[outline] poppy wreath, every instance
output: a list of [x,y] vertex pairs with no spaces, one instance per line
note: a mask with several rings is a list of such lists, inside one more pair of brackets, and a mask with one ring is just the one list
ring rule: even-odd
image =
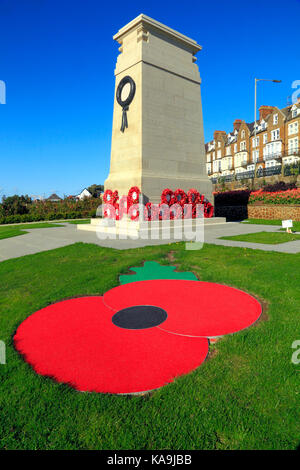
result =
[[176,202],[182,206],[187,202],[187,196],[185,192],[181,189],[176,189],[174,193],[175,199],[176,197]]
[[214,208],[211,203],[207,202],[204,205],[204,216],[205,218],[209,218],[213,217],[214,209]]
[[103,199],[104,203],[110,204],[113,203],[113,194],[112,190],[108,189],[104,192]]
[[191,204],[198,204],[200,201],[200,193],[195,189],[193,188],[189,190],[187,194],[188,203]]
[[[14,337],[14,343],[17,350],[32,367],[37,374],[54,378],[57,382],[69,384],[77,390],[104,393],[136,393],[155,389],[173,381],[175,377],[186,374],[197,368],[204,362],[209,350],[209,341],[224,335],[238,332],[253,325],[261,315],[261,305],[254,297],[238,289],[210,282],[199,281],[190,277],[186,279],[178,278],[179,273],[175,273],[173,278],[162,270],[171,268],[158,266],[160,277],[153,279],[144,273],[144,277],[130,276],[130,281],[107,291],[103,296],[87,296],[61,301],[48,306],[27,317],[19,326]],[[127,325],[134,311],[139,324]],[[153,308],[166,314],[153,320]],[[123,318],[125,325],[118,323]],[[180,273],[185,275],[193,273]]]
[[172,190],[168,188],[164,189],[161,195],[161,203],[163,204],[167,204],[170,206],[176,203],[177,201],[177,200]]
[[133,204],[129,206],[128,210],[128,214],[131,220],[134,221],[138,219],[139,217],[139,205],[137,204]]
[[117,203],[118,199],[119,199],[118,190],[115,190],[112,195],[113,200],[113,204]]
[[158,209],[158,216],[159,220],[169,220],[170,216],[170,212],[169,205],[167,204],[159,204]]
[[120,220],[120,216],[119,205],[116,201],[116,203],[114,203],[115,215],[115,220]]
[[144,209],[144,220],[150,221],[153,220],[159,220],[159,217],[158,206],[150,202],[147,202]]
[[180,219],[182,218],[183,210],[182,206],[180,204],[176,203],[177,204],[173,204],[170,208],[170,219],[175,220]]
[[130,206],[134,204],[138,204],[139,202],[140,189],[136,186],[129,188],[128,197],[128,205]]
[[183,210],[182,217],[184,219],[189,219],[193,217],[193,206],[190,204],[186,204],[183,206]]
[[116,215],[116,213],[114,205],[110,203],[105,203],[103,206],[103,216],[106,217],[104,218],[115,219]]

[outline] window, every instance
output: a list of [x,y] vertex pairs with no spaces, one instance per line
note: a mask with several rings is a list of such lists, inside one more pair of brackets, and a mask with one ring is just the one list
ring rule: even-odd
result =
[[292,110],[292,116],[293,118],[297,117],[298,111],[297,113],[297,109],[293,109],[295,110]]
[[215,152],[213,152],[212,156],[213,154],[213,160],[215,160]]
[[242,141],[240,144],[240,151],[246,150],[246,141]]
[[255,137],[257,138],[253,138],[252,143],[253,148],[257,147],[259,144],[259,137]]
[[231,148],[229,145],[226,149],[226,153],[227,157],[229,155],[231,155]]
[[245,130],[243,130],[241,134],[241,138],[245,138]]
[[222,147],[221,146],[221,142],[219,140],[218,142],[218,148]]
[[289,141],[288,142],[288,151],[290,155],[298,152],[298,145],[299,147],[298,137],[287,140]]
[[234,153],[238,152],[237,151],[237,144],[234,144]]
[[263,122],[261,124],[261,129],[264,130],[266,129],[266,124],[267,123]]
[[207,154],[207,162],[210,162],[211,160],[211,154]]
[[269,160],[269,159],[274,156],[278,157],[281,156],[282,145],[281,141],[276,141],[278,142],[273,142],[269,143],[264,147],[263,151],[265,160]]
[[268,141],[268,134],[267,133],[263,135],[263,142],[265,145]]
[[273,125],[279,124],[278,123],[278,114],[274,114],[273,117]]
[[288,126],[288,135],[290,135],[297,134],[298,132],[298,122],[296,121],[297,122],[290,123]]
[[218,150],[217,153],[217,158],[221,158],[221,150]]
[[276,130],[271,131],[271,140],[274,141],[279,139],[280,137],[280,129],[276,129]]

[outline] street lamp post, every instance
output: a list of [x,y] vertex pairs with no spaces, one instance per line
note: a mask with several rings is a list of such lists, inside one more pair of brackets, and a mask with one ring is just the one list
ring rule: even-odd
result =
[[255,112],[254,116],[255,120],[254,129],[254,141],[256,146],[256,138],[257,130],[256,132],[257,120],[257,82],[262,81],[268,81],[276,83],[280,83],[282,82],[281,80],[269,79],[259,79],[255,78]]

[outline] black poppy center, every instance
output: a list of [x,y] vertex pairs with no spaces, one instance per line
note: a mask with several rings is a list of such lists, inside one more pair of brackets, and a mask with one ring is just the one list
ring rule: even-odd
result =
[[130,329],[145,329],[157,326],[164,322],[167,317],[166,311],[161,308],[154,306],[143,305],[139,305],[119,310],[112,318],[113,324],[121,328]]

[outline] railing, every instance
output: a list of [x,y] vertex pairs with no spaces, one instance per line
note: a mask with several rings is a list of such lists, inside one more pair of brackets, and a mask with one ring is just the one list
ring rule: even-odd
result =
[[282,157],[282,152],[279,152],[274,154],[268,155],[264,155],[263,160],[264,158],[264,161],[272,160],[274,159],[278,159]]
[[234,176],[232,173],[231,175],[227,175],[223,176],[225,182],[230,182],[234,180]]
[[237,181],[238,180],[252,178],[254,178],[255,174],[256,173],[252,170],[250,171],[248,171],[236,173],[235,177]]
[[278,165],[262,169],[263,168],[258,169],[256,173],[256,177],[260,177],[276,175],[280,174],[281,172],[282,164]]

